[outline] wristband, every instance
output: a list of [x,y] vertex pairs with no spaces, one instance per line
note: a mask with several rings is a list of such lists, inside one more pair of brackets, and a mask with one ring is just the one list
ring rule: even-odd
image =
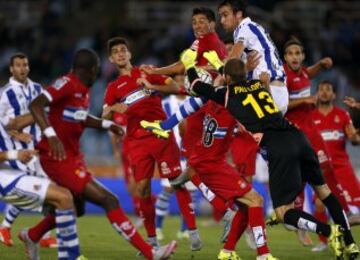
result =
[[7,151],[6,156],[8,160],[17,160],[18,158],[18,151],[16,150],[9,150],[11,151]]
[[43,131],[44,135],[48,138],[56,136],[56,133],[53,127],[50,126],[48,127]]
[[107,129],[109,129],[114,123],[112,121],[108,120],[102,120],[102,124],[101,122],[102,128]]

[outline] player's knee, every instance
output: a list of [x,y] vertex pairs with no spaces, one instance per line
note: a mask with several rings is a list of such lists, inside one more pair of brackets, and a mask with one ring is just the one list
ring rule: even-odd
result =
[[287,210],[285,207],[279,207],[275,209],[275,211],[276,217],[278,221],[284,223],[284,216]]
[[263,199],[262,196],[255,191],[253,191],[249,194],[251,195],[248,197],[250,200],[250,205],[247,206],[254,207],[262,207],[264,202],[263,203]]
[[70,191],[66,189],[61,187],[57,187],[58,191],[57,198],[57,207],[60,209],[66,209],[73,208],[74,206],[73,199],[72,195]]
[[113,194],[112,193],[108,193],[104,196],[103,205],[106,211],[110,210],[115,209],[119,206],[119,202],[117,197]]

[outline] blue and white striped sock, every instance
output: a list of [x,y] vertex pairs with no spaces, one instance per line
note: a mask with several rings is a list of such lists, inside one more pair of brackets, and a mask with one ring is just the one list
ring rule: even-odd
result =
[[75,260],[80,254],[80,249],[78,235],[77,236],[76,218],[75,213],[73,209],[62,210],[56,209],[55,214],[56,212],[56,226],[58,230],[57,233],[58,238],[63,244],[66,249],[68,256],[67,260]]
[[161,122],[160,124],[161,128],[165,130],[169,130],[171,129],[184,119],[201,108],[204,104],[206,101],[206,99],[202,97],[193,97],[186,99],[176,112],[175,114],[171,115],[168,119]]
[[157,197],[155,205],[156,218],[155,220],[156,224],[156,228],[162,228],[163,222],[164,217],[168,214],[169,206],[169,201],[172,194],[163,189],[159,195]]
[[9,228],[11,228],[11,226],[15,220],[18,216],[23,210],[17,207],[10,204],[7,204],[5,209],[4,212],[4,218],[2,222],[1,226]]
[[61,238],[60,232],[59,228],[56,228],[56,232],[58,247],[58,260],[67,260],[68,258],[68,252],[66,247],[62,239]]

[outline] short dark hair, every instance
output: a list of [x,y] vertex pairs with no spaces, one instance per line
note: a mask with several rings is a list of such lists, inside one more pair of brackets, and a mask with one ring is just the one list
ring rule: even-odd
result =
[[10,66],[13,66],[14,62],[15,59],[18,58],[22,59],[26,59],[28,58],[27,55],[21,52],[18,52],[14,54],[10,57]]
[[331,86],[334,93],[337,93],[337,89],[336,88],[332,82],[328,80],[322,80],[318,83],[317,88],[318,91],[320,86],[320,85],[325,84],[327,84]]
[[304,51],[304,46],[300,40],[296,37],[295,36],[291,36],[291,37],[284,45],[284,53],[286,53],[287,48],[292,45],[298,45],[301,49],[303,53]]
[[122,44],[126,46],[128,48],[129,48],[129,44],[127,40],[125,38],[121,37],[117,36],[119,37],[114,37],[108,40],[107,43],[107,48],[108,54],[111,54],[112,47],[113,47],[117,45]]
[[230,76],[233,83],[237,84],[242,82],[247,79],[247,74],[246,67],[244,62],[237,58],[234,58],[227,61],[224,67],[224,74]]
[[246,12],[247,5],[247,1],[245,0],[224,0],[218,5],[218,9],[219,9],[224,6],[230,6],[234,14],[235,13],[241,11],[243,15],[243,17],[246,17],[247,15],[247,10]]
[[233,37],[228,37],[223,40],[224,44],[234,44],[234,42]]
[[90,69],[99,65],[99,60],[100,60],[97,54],[94,50],[85,48],[84,48],[76,51],[76,52],[73,59],[72,66],[73,69],[80,69],[78,68],[86,69]]
[[192,16],[196,15],[201,14],[205,15],[210,22],[216,22],[216,17],[214,11],[209,8],[205,7],[196,7],[198,8],[194,8],[193,11]]

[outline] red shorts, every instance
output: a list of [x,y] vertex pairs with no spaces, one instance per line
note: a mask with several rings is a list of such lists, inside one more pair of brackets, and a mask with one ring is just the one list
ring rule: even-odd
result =
[[199,176],[202,182],[214,193],[225,200],[232,200],[241,197],[252,189],[252,186],[230,165],[225,161],[205,161],[192,165],[191,165]]
[[234,162],[235,166],[239,173],[243,176],[254,176],[256,167],[256,156],[258,149],[258,145],[253,138],[248,132],[242,132],[235,136],[232,141],[230,147],[233,162]]
[[133,172],[135,181],[138,182],[144,179],[151,179],[154,173],[155,163],[157,164],[161,178],[169,178],[169,179],[177,177],[181,173],[180,160],[180,152],[173,135],[172,135],[167,139],[158,138],[152,135],[149,135],[139,139],[134,138],[129,140],[129,154],[128,154]]
[[82,158],[67,157],[67,159],[62,161],[57,161],[44,157],[40,156],[40,162],[42,167],[51,180],[59,185],[68,189],[73,193],[78,194],[83,193],[85,187],[88,182],[92,181],[93,177],[88,171],[84,162]]
[[359,182],[351,165],[347,165],[349,166],[334,167],[335,177],[339,185],[343,192],[343,194],[347,203],[351,205],[360,207],[360,187]]

